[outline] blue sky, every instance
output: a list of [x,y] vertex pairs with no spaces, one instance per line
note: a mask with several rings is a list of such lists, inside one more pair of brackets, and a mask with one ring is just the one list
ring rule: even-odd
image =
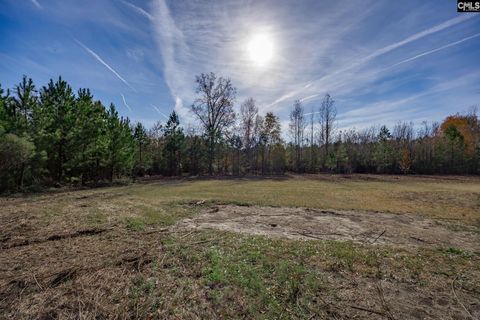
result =
[[[301,99],[307,112],[317,109],[324,94],[328,92],[335,98],[338,111],[338,126],[361,128],[375,124],[392,125],[400,121],[415,122],[439,120],[450,114],[466,111],[471,105],[480,104],[480,13],[456,13],[456,0],[416,1],[332,1],[328,0],[294,1],[271,0],[267,1],[200,1],[128,0],[0,0],[0,82],[3,88],[12,88],[26,73],[38,85],[45,85],[50,78],[64,77],[74,88],[87,87],[105,104],[115,103],[121,114],[149,126],[175,109],[185,125],[196,122],[188,109],[195,97],[194,76],[202,72],[212,72],[231,78],[238,91],[236,108],[249,96],[254,97],[262,113],[272,111],[279,115],[284,125],[288,122],[288,115],[294,100]],[[257,66],[248,54],[248,41],[257,34],[267,35],[272,44],[272,58],[266,65]]]

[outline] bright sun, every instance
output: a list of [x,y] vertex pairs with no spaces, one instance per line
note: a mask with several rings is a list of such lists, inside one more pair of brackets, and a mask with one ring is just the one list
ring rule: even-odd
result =
[[273,53],[273,46],[272,39],[268,35],[264,34],[257,34],[251,38],[248,44],[247,50],[249,55],[251,59],[255,64],[259,66],[263,66],[267,64],[271,60]]

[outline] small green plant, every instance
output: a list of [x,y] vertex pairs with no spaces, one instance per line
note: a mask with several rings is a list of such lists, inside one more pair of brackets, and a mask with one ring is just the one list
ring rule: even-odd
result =
[[222,271],[221,260],[222,257],[220,252],[216,249],[212,249],[207,252],[207,256],[209,264],[203,271],[203,273],[209,283],[218,284],[224,280],[224,276]]
[[458,248],[453,247],[449,247],[446,251],[447,253],[460,256],[467,258],[468,258],[472,257],[472,253],[469,252]]
[[145,279],[144,277],[138,277],[133,280],[135,288],[135,293],[138,295],[142,293],[148,294],[149,295],[153,293],[155,289],[156,284],[155,286],[156,279],[154,278],[149,278]]
[[354,263],[359,257],[359,253],[356,249],[351,242],[345,242],[333,241],[328,243],[330,251],[330,255],[335,262],[331,267],[333,271],[333,269],[345,269],[353,271]]
[[145,224],[142,218],[127,218],[126,225],[127,229],[134,231],[143,231],[145,228]]
[[449,253],[458,255],[462,255],[464,253],[463,250],[457,248],[451,247],[450,247],[446,250],[448,254]]

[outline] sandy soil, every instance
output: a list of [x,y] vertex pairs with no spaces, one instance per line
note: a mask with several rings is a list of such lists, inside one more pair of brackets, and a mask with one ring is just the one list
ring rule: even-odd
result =
[[324,210],[304,208],[269,207],[220,205],[213,208],[206,209],[203,213],[192,218],[181,221],[177,226],[181,228],[214,229],[274,237],[283,237],[293,239],[349,240],[357,243],[370,244],[386,244],[414,248],[420,246],[444,248],[456,248],[476,253],[480,252],[480,235],[476,232],[448,230],[445,223],[415,215],[352,211]]

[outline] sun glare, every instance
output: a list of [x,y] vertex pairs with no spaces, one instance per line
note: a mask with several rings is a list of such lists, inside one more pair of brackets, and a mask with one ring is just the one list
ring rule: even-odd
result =
[[273,52],[273,44],[272,40],[268,35],[264,34],[257,34],[251,38],[248,44],[247,50],[250,58],[255,64],[259,66],[263,66],[267,64],[272,58]]

